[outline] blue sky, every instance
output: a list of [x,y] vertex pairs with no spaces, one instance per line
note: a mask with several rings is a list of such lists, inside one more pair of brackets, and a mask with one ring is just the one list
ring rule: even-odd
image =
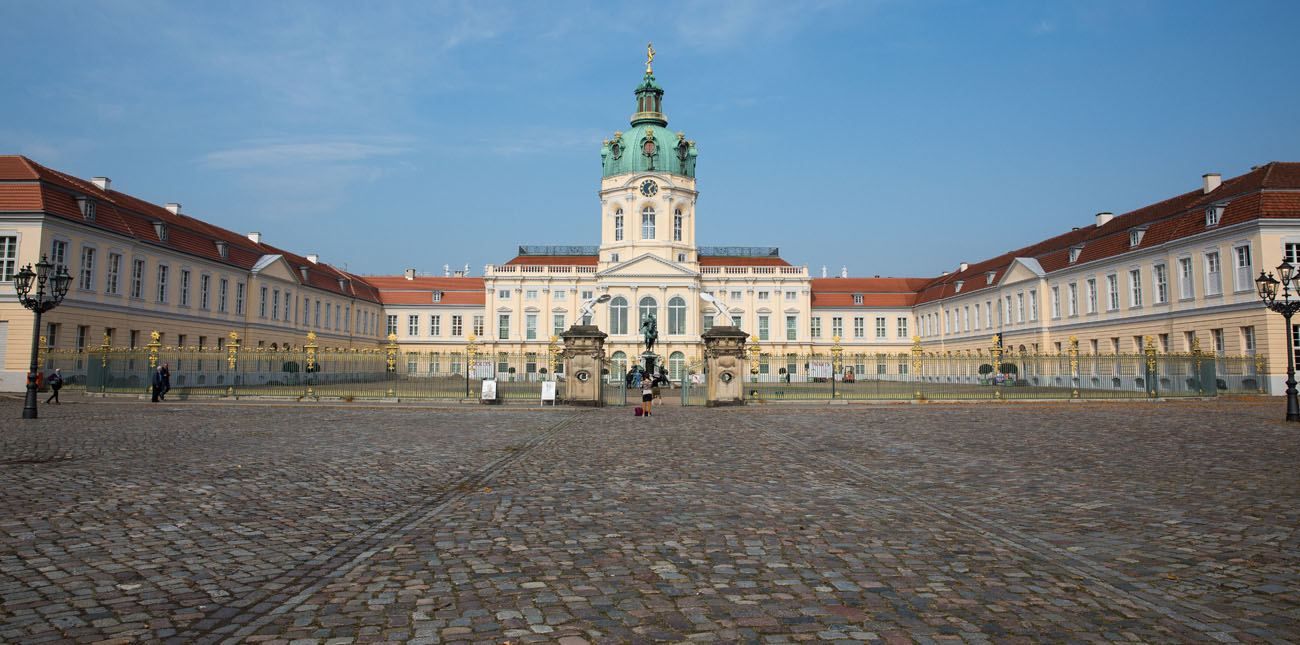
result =
[[155,202],[181,201],[187,212],[238,231],[260,230],[269,242],[367,274],[423,270],[506,261],[519,243],[597,243],[600,140],[627,126],[648,40],[654,40],[669,125],[699,142],[697,234],[702,245],[777,245],[791,262],[861,275],[933,275],[1091,222],[1097,211],[1123,212],[1197,187],[1204,171],[1233,176],[1270,160],[1300,161],[1299,2],[965,2],[961,1],[540,3],[448,2],[7,2],[0,3],[0,153],[20,153],[77,176],[109,175],[118,189]]

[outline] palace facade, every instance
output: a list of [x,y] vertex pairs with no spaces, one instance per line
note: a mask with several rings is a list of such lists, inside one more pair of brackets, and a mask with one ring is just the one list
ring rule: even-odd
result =
[[471,338],[480,354],[545,355],[554,337],[574,323],[583,301],[609,294],[590,322],[609,334],[607,350],[617,371],[641,352],[640,321],[652,313],[659,324],[659,352],[677,379],[702,357],[701,333],[720,321],[699,295],[705,291],[725,304],[727,322],[745,330],[760,347],[762,373],[795,368],[799,357],[841,346],[848,369],[893,374],[907,364],[876,362],[870,355],[909,351],[916,337],[927,352],[987,351],[996,335],[1003,348],[1027,352],[1064,352],[1074,338],[1083,354],[1133,353],[1150,338],[1159,351],[1265,355],[1276,393],[1285,370],[1286,329],[1280,316],[1266,312],[1255,293],[1253,277],[1286,261],[1300,262],[1300,163],[1269,162],[1233,179],[1207,173],[1196,189],[1125,214],[1102,213],[1070,232],[932,277],[812,277],[806,265],[788,263],[774,247],[701,246],[697,240],[696,142],[668,128],[661,88],[647,65],[629,125],[601,144],[598,245],[520,246],[513,258],[471,276],[467,270],[428,275],[410,269],[397,276],[361,276],[271,244],[258,233],[239,234],[191,216],[176,203],[158,206],[113,189],[108,178],[79,179],[18,156],[0,156],[0,391],[22,390],[32,338],[32,315],[18,305],[11,277],[22,266],[48,256],[75,276],[64,305],[44,315],[41,333],[48,348],[140,347],[158,330],[164,345],[218,347],[235,331],[244,347],[300,347],[312,331],[322,347],[377,347],[394,335],[410,371],[455,371]]

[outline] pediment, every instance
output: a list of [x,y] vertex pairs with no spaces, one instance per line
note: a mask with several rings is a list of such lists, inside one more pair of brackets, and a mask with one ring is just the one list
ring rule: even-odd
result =
[[288,263],[281,254],[263,255],[252,268],[251,272],[262,277],[297,283],[302,282],[297,270]]
[[1038,261],[1032,258],[1021,258],[1019,257],[1014,259],[1002,277],[1000,284],[1005,285],[1031,280],[1037,280],[1045,277],[1045,273]]
[[651,254],[645,254],[610,267],[598,273],[597,277],[698,277],[699,274],[682,266]]

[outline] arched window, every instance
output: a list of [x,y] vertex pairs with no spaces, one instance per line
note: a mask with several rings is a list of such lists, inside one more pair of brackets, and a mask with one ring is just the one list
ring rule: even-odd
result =
[[657,302],[653,297],[645,296],[639,302],[637,323],[638,327],[647,316],[653,314],[656,320],[656,326],[660,324],[657,308]]
[[621,241],[624,239],[623,234],[623,227],[624,223],[623,210],[620,208],[616,210],[614,218],[614,241]]
[[668,363],[670,378],[675,381],[680,381],[684,378],[685,361],[684,354],[678,350],[670,354]]
[[626,376],[628,368],[626,354],[622,351],[616,351],[611,356],[609,371],[609,381],[614,382],[622,381]]
[[655,208],[647,206],[642,210],[642,239],[655,239]]
[[668,307],[668,324],[667,333],[672,335],[681,334],[685,334],[686,309],[686,305],[683,298],[676,296],[669,300]]
[[628,329],[627,319],[628,315],[628,304],[626,298],[619,296],[611,300],[609,306],[609,334],[628,334]]
[[680,209],[676,209],[675,212],[673,222],[673,241],[682,241],[682,237],[683,217]]

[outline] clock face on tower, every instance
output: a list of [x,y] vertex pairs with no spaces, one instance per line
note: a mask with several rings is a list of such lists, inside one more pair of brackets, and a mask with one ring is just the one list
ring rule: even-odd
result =
[[657,193],[657,184],[651,180],[646,180],[640,184],[640,191],[643,196],[650,197]]

